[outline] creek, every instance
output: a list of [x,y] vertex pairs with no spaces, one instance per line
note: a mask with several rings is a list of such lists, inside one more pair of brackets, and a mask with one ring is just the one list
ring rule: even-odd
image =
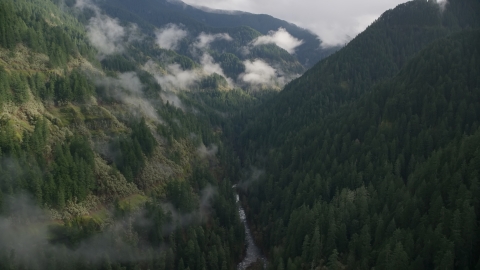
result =
[[246,252],[245,258],[238,264],[237,269],[240,270],[245,270],[253,263],[260,259],[263,264],[265,270],[267,265],[267,260],[262,254],[260,250],[256,245],[253,239],[252,234],[247,221],[245,212],[240,202],[238,193],[236,193],[236,201],[240,218],[244,226],[245,230]]

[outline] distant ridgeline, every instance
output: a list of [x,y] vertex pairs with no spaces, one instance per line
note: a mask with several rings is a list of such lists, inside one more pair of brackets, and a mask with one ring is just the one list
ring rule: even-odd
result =
[[[115,17],[125,18],[131,21],[137,21],[141,24],[140,20],[158,27],[161,27],[171,23],[185,26],[190,31],[197,34],[203,31],[208,32],[214,32],[224,31],[230,34],[229,28],[248,27],[255,30],[254,32],[259,34],[266,35],[271,31],[276,31],[280,28],[283,28],[294,37],[304,42],[296,48],[295,57],[304,67],[309,68],[322,59],[339,49],[340,47],[321,48],[321,42],[316,35],[305,29],[299,27],[291,23],[263,14],[253,14],[245,12],[241,12],[211,11],[191,6],[179,1],[155,0],[144,0],[138,1],[128,0],[116,1],[110,0],[101,3],[102,7],[110,14]],[[253,39],[247,35],[243,34],[247,41],[251,41]]]
[[451,0],[443,6],[433,1],[408,2],[388,11],[344,48],[316,65],[301,77],[291,82],[279,94],[237,121],[245,123],[238,147],[246,167],[252,166],[266,170],[260,179],[250,184],[246,192],[250,216],[255,223],[257,239],[269,254],[274,269],[308,269],[322,267],[334,269],[477,269],[480,265],[479,227],[480,213],[479,163],[480,159],[480,64],[479,60],[480,36],[480,2],[468,0]]

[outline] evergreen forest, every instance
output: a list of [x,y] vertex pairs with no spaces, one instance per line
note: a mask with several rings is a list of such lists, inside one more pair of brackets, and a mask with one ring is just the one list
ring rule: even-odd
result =
[[[237,12],[212,12],[176,1],[158,0],[0,0],[0,269],[194,270],[265,269],[295,270],[306,269],[480,269],[480,2],[476,0],[449,0],[445,7],[433,0],[413,0],[386,11],[374,22],[344,46],[327,47],[311,32],[271,16]],[[293,49],[258,41],[283,31],[298,45]]]

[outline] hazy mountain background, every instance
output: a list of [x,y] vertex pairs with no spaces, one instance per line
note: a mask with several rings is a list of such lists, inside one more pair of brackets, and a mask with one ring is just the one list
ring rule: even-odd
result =
[[[272,32],[277,32],[280,28],[284,29],[293,37],[301,42],[295,50],[294,55],[303,66],[308,68],[338,49],[339,47],[322,48],[322,42],[316,35],[291,23],[263,14],[253,14],[239,11],[233,12],[193,7],[180,1],[153,0],[131,1],[125,1],[108,1],[103,5],[108,12],[120,12],[119,9],[125,9],[135,14],[150,23],[158,27],[171,23],[183,24],[194,33],[205,29],[226,28],[234,28],[247,26],[257,31],[262,35],[268,35]],[[294,41],[285,35],[277,36],[271,40],[284,49],[295,45]]]

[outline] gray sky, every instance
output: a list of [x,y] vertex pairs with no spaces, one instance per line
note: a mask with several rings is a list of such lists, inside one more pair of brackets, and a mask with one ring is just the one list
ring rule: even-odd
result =
[[318,35],[324,42],[330,45],[342,44],[349,40],[362,31],[385,11],[393,8],[407,0],[370,0],[366,1],[352,0],[247,0],[182,0],[187,4],[204,6],[215,9],[234,10],[238,10],[261,14],[268,14],[281,19],[285,20],[312,31]]

